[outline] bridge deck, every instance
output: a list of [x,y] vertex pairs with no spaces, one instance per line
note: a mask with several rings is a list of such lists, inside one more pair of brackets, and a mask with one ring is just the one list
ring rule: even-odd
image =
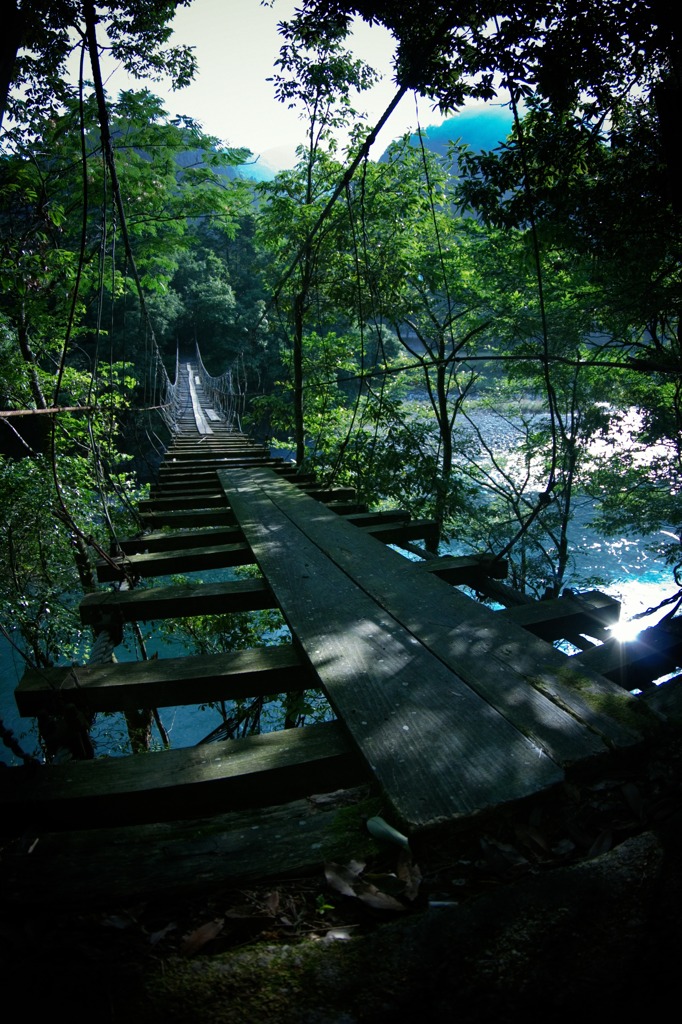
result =
[[[461,825],[485,812],[544,791],[610,751],[637,746],[655,718],[638,698],[590,668],[590,659],[569,658],[543,639],[586,628],[596,636],[615,609],[568,599],[537,611],[495,612],[451,585],[477,586],[500,568],[486,559],[448,558],[416,563],[386,545],[430,537],[431,523],[412,523],[404,512],[370,513],[346,490],[322,489],[262,448],[207,415],[202,419],[186,421],[167,454],[145,516],[152,531],[122,541],[114,557],[97,565],[100,582],[126,580],[127,588],[89,594],[80,605],[83,623],[117,641],[126,622],[279,606],[292,632],[293,645],[214,656],[28,671],[16,692],[21,714],[31,715],[158,707],[323,688],[338,719],[327,725],[138,756],[71,762],[34,771],[18,769],[0,773],[0,797],[4,826],[40,836],[45,857],[10,857],[9,899],[54,899],[69,875],[69,898],[91,899],[96,881],[85,867],[95,857],[108,866],[100,884],[128,893],[153,886],[151,867],[137,875],[128,851],[137,850],[142,863],[156,863],[159,887],[190,883],[191,879],[238,880],[289,866],[307,867],[330,837],[328,815],[309,825],[299,800],[323,790],[367,784],[388,817],[410,835],[428,834],[436,826]],[[257,580],[148,586],[152,577],[246,563],[257,563],[262,576]],[[268,852],[249,859],[246,830],[267,836]],[[303,849],[293,834],[304,825],[311,842]],[[216,848],[235,850],[235,857],[215,862]],[[182,870],[174,874],[167,858],[182,860]],[[202,838],[211,830],[210,850]],[[203,504],[209,493],[216,507]]]
[[[299,644],[399,818],[411,828],[427,827],[528,795],[560,780],[563,767],[638,740],[637,731],[622,724],[637,701],[620,687],[582,669],[573,676],[565,656],[492,611],[477,604],[394,551],[377,544],[267,470],[218,471],[225,494]],[[617,716],[603,713],[597,694],[623,712]]]

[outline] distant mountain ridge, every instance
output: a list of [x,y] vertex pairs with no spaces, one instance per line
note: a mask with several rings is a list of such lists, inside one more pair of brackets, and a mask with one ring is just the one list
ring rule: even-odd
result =
[[[427,126],[423,131],[424,142],[428,149],[445,156],[449,144],[458,141],[466,144],[475,152],[493,150],[504,141],[510,132],[513,122],[513,113],[506,107],[486,106],[478,108],[465,109],[446,119],[441,124]],[[419,140],[416,131],[411,137],[415,144]]]
[[[494,149],[506,138],[512,127],[513,115],[507,107],[489,105],[482,107],[462,110],[437,125],[429,125],[423,131],[425,146],[430,150],[442,155],[446,154],[449,144],[459,140],[467,145],[475,152]],[[286,157],[290,155],[289,147],[281,146],[265,151],[262,156],[255,157],[253,162],[236,168],[236,176],[247,178],[257,181],[272,180],[278,171],[292,166]],[[415,131],[411,137],[413,144],[417,144],[418,136]],[[385,161],[386,151],[379,159]]]

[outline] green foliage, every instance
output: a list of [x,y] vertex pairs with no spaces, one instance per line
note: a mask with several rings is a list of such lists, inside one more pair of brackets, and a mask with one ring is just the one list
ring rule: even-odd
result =
[[308,161],[314,156],[323,140],[332,145],[333,132],[346,126],[359,116],[352,106],[351,93],[365,91],[377,81],[376,72],[351,54],[343,45],[347,32],[346,26],[335,26],[323,34],[310,33],[298,17],[286,22],[280,23],[279,29],[283,42],[275,66],[278,70],[273,79],[276,98],[290,107],[299,109],[301,119],[306,123],[308,142]]
[[[2,538],[2,591],[0,610],[3,632],[34,666],[45,666],[76,657],[81,638],[77,604],[80,587],[72,550],[58,519],[59,507],[54,498],[51,468],[45,458],[16,461],[2,458],[0,462]],[[63,481],[63,494],[68,501],[73,496],[80,499],[81,510],[86,501],[78,486],[80,475],[69,459],[63,468],[71,479]]]
[[[674,175],[674,113],[679,106],[679,56],[670,15],[660,4],[542,4],[531,11],[445,8],[438,4],[331,3],[309,0],[296,18],[313,39],[334,39],[355,12],[389,26],[398,39],[397,80],[435,97],[443,109],[460,104],[466,95],[491,98],[501,83],[528,109],[506,145],[491,153],[452,152],[450,159],[466,176],[454,189],[440,164],[419,155],[419,146],[391,152],[384,164],[368,168],[354,191],[362,196],[362,240],[334,295],[347,311],[359,268],[375,318],[389,319],[424,376],[420,391],[428,397],[442,448],[430,490],[448,494],[449,455],[457,436],[454,415],[464,416],[485,382],[474,377],[480,369],[489,380],[508,380],[511,392],[532,396],[538,405],[534,418],[516,422],[520,435],[513,467],[479,437],[462,443],[459,464],[486,496],[471,532],[480,537],[492,526],[491,546],[522,545],[519,567],[527,563],[531,547],[546,564],[537,579],[559,589],[568,564],[567,534],[574,500],[587,487],[600,499],[602,527],[642,533],[664,524],[676,535],[680,422],[678,392],[680,277],[679,192]],[[452,215],[458,204],[467,205],[469,227],[463,230]],[[363,438],[342,443],[345,454],[366,446]],[[467,372],[466,357],[478,360]],[[452,332],[444,314],[454,315]],[[629,423],[627,438],[618,424]]]
[[313,308],[325,305],[327,283],[334,272],[334,254],[339,236],[335,226],[339,220],[337,208],[325,215],[323,226],[320,219],[342,171],[334,159],[337,146],[333,132],[350,125],[358,116],[351,105],[351,92],[369,88],[376,79],[374,72],[342,46],[348,27],[340,23],[332,33],[310,32],[300,18],[296,18],[279,26],[284,40],[276,66],[279,70],[273,79],[277,98],[291,107],[298,106],[306,127],[307,145],[298,149],[299,162],[292,173],[278,175],[274,182],[260,188],[267,203],[261,213],[263,244],[269,248],[270,266],[277,277],[276,296],[287,323],[286,329],[290,338],[294,436],[297,463],[302,464],[306,455],[306,426],[303,406],[304,370],[304,337]]
[[110,441],[108,413],[100,422],[97,417],[71,416],[68,423],[57,425],[53,440],[55,451],[17,459],[0,456],[0,516],[2,543],[0,547],[0,618],[4,632],[32,666],[43,667],[86,658],[90,637],[82,629],[77,607],[98,552],[107,549],[113,532],[130,531],[134,524],[128,509],[139,496],[120,456],[116,465],[106,465]]
[[174,356],[178,343],[183,352],[193,352],[195,343],[199,343],[203,362],[209,372],[219,377],[229,367],[237,363],[246,379],[249,393],[259,391],[270,382],[277,370],[276,355],[269,344],[268,324],[264,316],[264,303],[253,242],[251,217],[241,217],[236,235],[225,224],[201,223],[192,229],[192,238],[178,255],[176,269],[167,289],[150,300],[148,310],[156,328],[157,341],[170,360]]
[[[0,160],[0,220],[3,230],[0,246],[0,277],[7,286],[0,297],[0,307],[13,327],[24,361],[35,366],[59,351],[65,336],[80,340],[77,358],[96,366],[104,341],[103,323],[108,325],[107,355],[132,357],[149,327],[133,303],[126,303],[127,291],[133,287],[131,268],[113,230],[109,235],[102,219],[111,215],[110,186],[103,163],[95,103],[87,100],[84,107],[84,143],[88,152],[85,168],[80,165],[79,108],[68,102],[59,118],[45,124],[45,135],[26,152],[20,149]],[[112,138],[128,232],[142,289],[159,299],[150,303],[169,332],[178,326],[189,334],[188,319],[201,303],[211,306],[202,315],[207,322],[216,321],[216,309],[230,297],[230,285],[221,280],[222,266],[213,271],[212,289],[196,284],[189,311],[171,310],[175,295],[168,289],[189,247],[196,245],[196,226],[209,218],[224,239],[234,235],[237,221],[250,202],[242,182],[226,183],[222,172],[244,157],[244,151],[225,151],[194,127],[170,123],[159,100],[144,89],[139,93],[125,92],[111,108]],[[33,398],[39,405],[45,397],[34,380]],[[114,304],[128,310],[123,317],[113,315]],[[178,338],[176,330],[172,336],[172,355]],[[194,343],[193,331],[183,344]],[[223,298],[215,294],[222,286]]]
[[189,0],[129,0],[108,3],[95,11],[95,5],[66,0],[56,3],[46,0],[31,0],[21,3],[19,10],[11,11],[2,62],[9,70],[0,82],[0,122],[7,106],[16,132],[34,136],[40,134],[39,124],[45,116],[51,117],[75,92],[67,73],[67,62],[74,50],[74,38],[78,38],[85,48],[87,15],[97,18],[100,45],[133,76],[156,79],[169,75],[175,88],[182,88],[192,80],[196,71],[196,62],[191,46],[168,46],[172,31],[171,23],[177,7],[186,4]]
[[538,94],[558,114],[581,101],[597,116],[614,108],[629,90],[649,86],[680,67],[674,9],[659,0],[640,0],[636,3],[614,3],[610,0],[541,0],[532,4],[485,2],[472,5],[444,4],[439,0],[423,0],[417,6],[409,0],[304,0],[298,16],[301,26],[315,37],[334,38],[354,14],[387,27],[397,40],[396,79],[401,84],[431,98],[445,112],[461,107],[467,98],[490,100],[511,83],[522,98]]
[[645,378],[638,374],[622,374],[621,389],[624,397],[621,408],[608,405],[608,427],[604,429],[591,464],[589,490],[597,504],[596,525],[608,535],[629,535],[638,536],[663,532],[671,538],[667,546],[667,559],[672,566],[679,567],[682,524],[679,501],[682,478],[680,472],[680,426],[682,419],[679,382],[666,376]]
[[[354,484],[370,502],[399,501],[415,514],[435,516],[444,532],[511,557],[513,582],[537,593],[558,594],[571,567],[569,535],[575,501],[588,490],[600,498],[602,527],[624,526],[640,534],[663,524],[675,534],[679,424],[677,388],[664,377],[678,359],[679,255],[673,220],[664,229],[660,174],[641,119],[621,117],[618,148],[608,147],[589,125],[566,114],[555,121],[540,107],[533,109],[508,148],[476,159],[458,149],[456,160],[438,161],[405,141],[393,147],[384,163],[366,166],[361,182],[350,189],[347,222],[339,211],[323,228],[334,245],[319,249],[315,272],[317,329],[302,334],[302,401],[307,437],[306,460],[326,478]],[[365,364],[347,342],[342,352],[333,347],[349,335],[359,310],[370,324],[390,324],[404,351],[404,363]],[[510,455],[491,447],[471,415],[484,395],[495,412],[510,407],[518,442]],[[594,454],[616,424],[636,408],[640,426],[625,447],[613,439],[610,459]],[[612,229],[611,210],[634,246],[623,249]],[[479,205],[483,218],[456,216],[462,201]],[[366,369],[391,374],[389,387],[365,378]],[[518,416],[519,395],[533,399],[533,416]],[[466,166],[474,176],[461,184],[451,175],[453,166]],[[280,397],[280,427],[292,430]],[[635,195],[637,189],[646,201],[634,219]],[[661,373],[642,376],[648,362]],[[411,409],[407,396],[419,397],[421,404]],[[348,238],[357,223],[363,231]]]

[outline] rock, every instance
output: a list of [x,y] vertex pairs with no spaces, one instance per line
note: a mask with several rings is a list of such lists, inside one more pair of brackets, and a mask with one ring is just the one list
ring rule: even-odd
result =
[[[332,944],[310,941],[288,946],[263,945],[191,962],[177,958],[144,976],[144,1021],[227,1024],[265,1021],[271,1024],[382,1024],[395,1021],[471,1024],[545,1018],[555,1021],[602,1013],[630,1020],[637,1010],[646,1011],[675,975],[676,935],[682,900],[678,874],[680,835],[661,836],[646,831],[599,857],[505,884],[463,906],[428,910],[380,927],[371,934]],[[136,1006],[125,1005],[120,1017],[129,1023],[137,1019]]]

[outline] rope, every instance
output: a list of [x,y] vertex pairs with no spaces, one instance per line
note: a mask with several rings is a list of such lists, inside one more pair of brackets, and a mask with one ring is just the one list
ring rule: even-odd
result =
[[203,363],[199,347],[197,342],[196,347],[196,363],[201,385],[215,412],[222,416],[230,430],[240,430],[245,406],[247,391],[246,375],[237,362],[219,377],[214,377],[209,374]]

